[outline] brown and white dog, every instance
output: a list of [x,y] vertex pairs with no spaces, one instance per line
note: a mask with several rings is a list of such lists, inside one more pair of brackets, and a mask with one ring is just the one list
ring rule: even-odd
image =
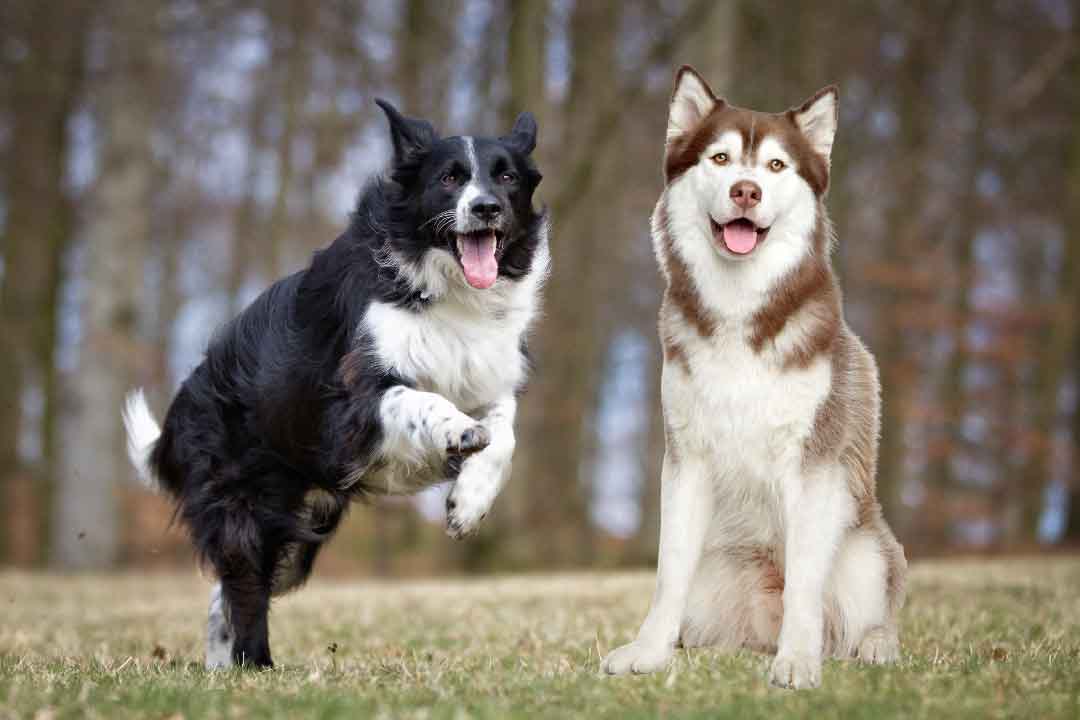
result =
[[880,386],[874,359],[843,320],[840,291],[830,265],[832,229],[823,203],[837,118],[837,89],[826,87],[797,109],[774,115],[737,108],[720,99],[691,67],[680,68],[670,106],[665,159],[666,187],[651,218],[654,248],[667,285],[658,323],[664,351],[662,393],[667,442],[662,481],[662,518],[656,593],[636,640],[605,657],[602,669],[611,674],[652,672],[666,667],[676,646],[714,645],[776,652],[769,678],[777,687],[804,688],[819,686],[823,654],[885,664],[899,658],[897,613],[903,602],[906,564],[903,550],[885,521],[875,495]]

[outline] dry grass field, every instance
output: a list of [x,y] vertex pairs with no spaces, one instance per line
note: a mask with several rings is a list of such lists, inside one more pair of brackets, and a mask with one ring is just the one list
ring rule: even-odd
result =
[[651,574],[594,574],[412,582],[318,582],[276,604],[270,623],[278,668],[270,672],[205,672],[200,665],[208,583],[195,575],[95,577],[0,573],[0,718],[404,717],[408,718],[595,717],[819,717],[1080,718],[1080,558],[940,561],[915,565],[903,621],[904,659],[893,668],[864,667],[850,662],[828,662],[821,691],[795,693],[770,689],[765,681],[766,657],[750,653],[682,652],[666,675],[607,679],[598,675],[598,657],[632,636],[647,607],[652,584]]

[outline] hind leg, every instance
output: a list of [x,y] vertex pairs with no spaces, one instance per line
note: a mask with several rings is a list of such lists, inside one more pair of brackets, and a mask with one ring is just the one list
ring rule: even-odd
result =
[[831,625],[830,641],[832,654],[838,657],[855,657],[864,662],[875,664],[887,664],[899,660],[899,645],[896,616],[901,601],[903,568],[896,561],[903,562],[902,549],[898,558],[887,537],[872,529],[863,528],[849,534],[839,548],[829,590]]
[[223,669],[233,666],[233,658],[232,654],[234,634],[228,619],[228,614],[223,596],[221,583],[217,583],[212,590],[208,618],[206,656],[206,669]]
[[713,646],[733,650],[745,647],[762,652],[775,652],[782,614],[783,573],[777,566],[773,554],[766,548],[744,548],[715,550],[702,558],[692,584],[680,635],[681,644],[686,647]]

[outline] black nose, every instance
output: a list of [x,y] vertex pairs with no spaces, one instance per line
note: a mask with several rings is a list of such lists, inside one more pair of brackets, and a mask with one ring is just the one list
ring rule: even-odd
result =
[[489,221],[493,220],[501,214],[501,206],[492,196],[485,196],[476,199],[471,205],[470,210],[473,215],[479,219],[485,221]]

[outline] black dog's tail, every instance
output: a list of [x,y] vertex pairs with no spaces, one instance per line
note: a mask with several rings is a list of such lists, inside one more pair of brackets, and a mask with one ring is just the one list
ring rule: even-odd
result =
[[144,486],[152,490],[159,491],[161,487],[149,464],[150,455],[161,433],[161,428],[151,412],[141,387],[128,393],[122,415],[127,435],[127,447],[129,458]]

